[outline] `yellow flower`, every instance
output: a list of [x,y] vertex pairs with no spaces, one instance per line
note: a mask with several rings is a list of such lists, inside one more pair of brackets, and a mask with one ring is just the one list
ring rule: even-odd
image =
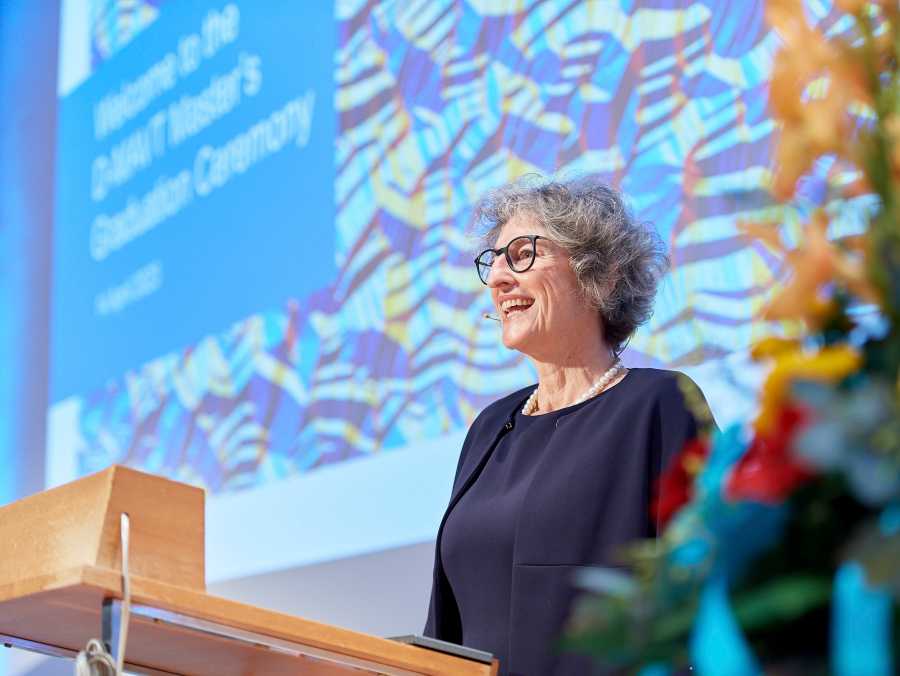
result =
[[861,367],[862,360],[860,354],[849,345],[836,345],[823,348],[817,352],[806,352],[799,348],[782,350],[774,356],[774,364],[763,385],[760,401],[760,410],[755,423],[755,428],[758,433],[765,433],[772,430],[781,406],[789,394],[791,385],[795,382],[803,380],[830,383],[838,382]]
[[790,339],[773,336],[769,336],[758,341],[751,347],[751,358],[755,361],[760,361],[776,357],[781,354],[798,351],[800,345],[799,341],[795,339]]

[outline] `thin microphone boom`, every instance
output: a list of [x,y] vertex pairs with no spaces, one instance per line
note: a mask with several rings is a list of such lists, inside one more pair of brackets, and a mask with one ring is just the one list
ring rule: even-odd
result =
[[492,320],[498,322],[502,321],[497,316],[489,313],[483,313],[483,318]]

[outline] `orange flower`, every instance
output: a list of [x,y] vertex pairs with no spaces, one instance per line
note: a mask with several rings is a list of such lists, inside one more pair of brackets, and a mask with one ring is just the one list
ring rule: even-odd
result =
[[766,21],[779,35],[786,45],[795,47],[801,45],[805,40],[810,29],[805,20],[802,0],[770,0],[766,3],[765,14]]
[[780,254],[784,254],[787,250],[782,240],[777,228],[777,223],[771,221],[763,222],[740,221],[736,224],[738,229],[751,240],[756,240],[762,242],[776,253]]
[[781,201],[789,199],[793,194],[797,180],[811,168],[815,159],[822,155],[833,154],[852,161],[857,159],[851,142],[855,135],[856,123],[847,111],[854,103],[857,107],[866,105],[858,97],[850,97],[850,85],[831,76],[826,92],[822,97],[802,102],[796,92],[803,84],[791,81],[783,82],[773,77],[770,102],[774,116],[782,121],[782,130],[775,153],[776,174],[773,187],[774,196]]
[[874,0],[881,10],[885,13],[886,17],[893,20],[900,16],[900,7],[895,0]]
[[777,51],[774,59],[773,70],[770,82],[769,96],[770,106],[776,118],[786,122],[791,121],[798,121],[802,119],[803,111],[801,96],[806,73],[799,69],[791,52],[785,49]]
[[836,0],[837,7],[842,11],[849,14],[859,14],[866,4],[865,0]]
[[890,149],[889,154],[892,170],[895,177],[900,176],[900,115],[894,113],[887,117],[884,122],[884,127]]
[[830,301],[823,287],[836,282],[861,298],[870,302],[878,302],[878,294],[867,278],[864,262],[865,258],[860,252],[862,244],[859,236],[850,240],[851,247],[846,250],[841,249],[827,238],[828,219],[824,211],[817,210],[804,232],[804,242],[785,256],[791,268],[791,277],[769,304],[764,312],[766,318],[772,320],[802,319],[812,326],[817,326],[830,309]]
[[867,51],[837,39],[830,40],[806,22],[803,8],[799,0],[769,0],[766,9],[766,19],[783,40],[783,47],[776,53],[770,83],[770,105],[774,118],[782,123],[782,133],[776,152],[777,169],[772,190],[778,200],[786,200],[792,197],[797,179],[809,170],[814,160],[822,154],[833,154],[853,160],[855,152],[851,143],[856,127],[854,116],[871,114],[874,98],[867,72]]
[[850,131],[849,121],[846,111],[846,100],[835,92],[835,85],[831,83],[828,93],[824,98],[806,102],[804,120],[806,134],[811,151],[817,156],[828,154],[844,155],[846,144]]
[[855,179],[851,182],[844,185],[840,188],[840,196],[845,199],[851,199],[865,195],[872,195],[873,189],[866,177],[863,175]]
[[777,200],[786,201],[793,196],[797,180],[811,168],[815,158],[811,150],[801,125],[784,125],[775,153],[776,170],[773,180],[772,191]]
[[874,105],[875,92],[872,91],[868,73],[868,54],[865,47],[853,46],[842,41],[838,41],[835,46],[835,51],[831,60],[828,65],[829,73],[834,89],[842,94],[849,105],[854,101],[871,111]]

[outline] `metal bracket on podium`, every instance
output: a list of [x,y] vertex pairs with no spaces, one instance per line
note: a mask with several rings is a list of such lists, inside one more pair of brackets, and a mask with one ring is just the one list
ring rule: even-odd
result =
[[[269,650],[294,657],[354,666],[363,669],[375,671],[386,676],[416,676],[415,672],[387,666],[366,660],[344,656],[337,658],[331,653],[311,646],[277,638],[153,607],[132,604],[130,610],[131,622],[147,621],[185,630],[199,632]],[[122,609],[122,600],[108,597],[103,603],[101,619],[102,627],[102,641],[109,651],[115,650],[118,642],[118,630]],[[74,658],[78,651],[40,643],[6,635],[0,635],[0,644],[54,657]],[[166,676],[172,673],[148,668],[126,661],[126,672]]]
[[[190,631],[194,631],[245,644],[294,657],[329,662],[346,666],[350,665],[363,669],[372,670],[387,676],[416,676],[416,672],[390,667],[367,660],[345,656],[337,657],[328,651],[302,644],[185,615],[175,612],[152,607],[132,604],[130,608],[131,622],[137,622],[142,620]],[[103,602],[102,624],[103,628],[102,639],[105,644],[114,648],[118,640],[117,632],[122,611],[122,600],[110,598]]]
[[121,620],[122,618],[122,601],[112,598],[108,598],[103,601],[101,616],[101,640],[106,650],[114,659],[118,658],[117,652],[119,644]]
[[64,648],[40,642],[4,634],[0,634],[0,645],[7,648],[15,648],[52,657],[65,658],[73,658],[77,655],[77,651]]

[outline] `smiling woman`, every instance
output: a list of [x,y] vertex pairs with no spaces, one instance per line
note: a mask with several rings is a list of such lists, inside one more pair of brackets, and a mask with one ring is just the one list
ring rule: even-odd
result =
[[[570,577],[580,566],[616,564],[616,551],[627,542],[656,535],[657,524],[651,516],[651,499],[659,472],[710,417],[707,410],[699,421],[686,405],[685,387],[696,388],[684,375],[652,369],[626,369],[618,358],[631,335],[651,315],[657,284],[668,264],[663,245],[653,229],[633,218],[619,193],[592,177],[565,182],[524,179],[486,195],[476,210],[487,248],[474,260],[480,279],[487,286],[501,322],[503,345],[521,352],[535,365],[539,382],[493,403],[478,416],[464,441],[450,502],[438,533],[432,596],[426,634],[492,652],[501,662],[500,674],[590,674],[591,665],[577,656],[557,654],[553,649],[573,599]],[[703,399],[694,391],[689,399]]]
[[664,244],[651,226],[636,220],[617,191],[600,181],[587,177],[564,183],[525,179],[489,193],[478,205],[477,215],[485,230],[483,240],[488,247],[514,233],[516,225],[533,223],[546,242],[555,242],[577,280],[582,304],[594,308],[602,320],[605,340],[614,352],[620,353],[626,340],[651,316],[657,286],[668,265]]

